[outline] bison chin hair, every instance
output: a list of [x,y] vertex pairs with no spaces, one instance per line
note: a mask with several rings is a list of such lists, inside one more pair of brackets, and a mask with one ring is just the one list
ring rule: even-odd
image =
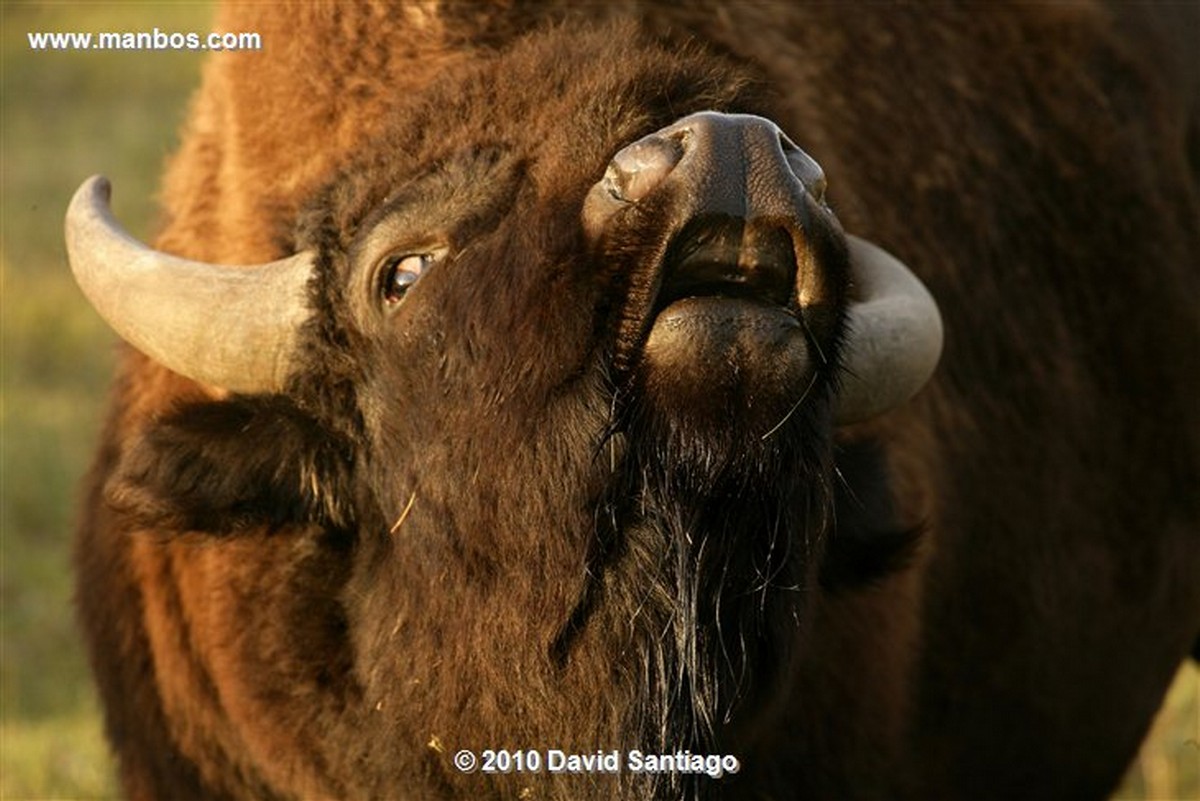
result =
[[[626,667],[635,702],[626,729],[642,739],[635,747],[657,752],[738,753],[744,757],[785,690],[807,622],[806,599],[813,590],[831,508],[831,429],[826,402],[815,402],[785,419],[769,438],[744,431],[733,421],[723,439],[688,437],[687,422],[677,414],[636,401],[620,412],[611,439],[624,447],[624,456],[609,488],[593,571],[612,631],[628,631],[636,657]],[[704,798],[716,783],[684,774],[667,774],[654,797]]]

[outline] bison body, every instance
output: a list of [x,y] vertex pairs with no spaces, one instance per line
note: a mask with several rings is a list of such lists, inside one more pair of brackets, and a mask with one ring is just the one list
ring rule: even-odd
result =
[[[215,28],[261,32],[266,50],[212,57],[166,180],[160,250],[218,265],[251,264],[310,253],[303,308],[276,385],[246,388],[127,351],[87,492],[76,552],[79,607],[125,789],[132,798],[600,798],[1105,797],[1134,755],[1175,669],[1200,638],[1200,548],[1195,489],[1198,447],[1198,107],[1187,57],[1171,60],[1153,25],[1138,30],[1092,5],[979,9],[628,3],[564,6],[517,3],[226,7]],[[883,245],[919,274],[938,302],[947,336],[939,372],[918,396],[878,416],[836,424],[857,337],[855,251],[841,229]],[[450,756],[489,749],[735,754],[739,773],[461,773]],[[224,322],[201,336],[218,349]]]

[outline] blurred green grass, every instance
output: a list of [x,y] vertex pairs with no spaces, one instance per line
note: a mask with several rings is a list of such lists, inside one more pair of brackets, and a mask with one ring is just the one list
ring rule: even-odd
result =
[[[187,98],[198,82],[199,54],[174,52],[33,52],[24,34],[30,31],[208,31],[210,14],[208,3],[35,4],[7,3],[0,8],[3,169],[0,178],[0,617],[0,799],[107,798],[118,795],[99,720],[99,712],[71,611],[70,538],[78,481],[88,465],[113,364],[113,336],[87,305],[70,278],[61,242],[62,213],[74,189],[90,173],[103,172],[115,182],[114,211],[134,234],[148,239],[154,227],[156,190],[164,159],[175,145]],[[1200,800],[1200,671],[1187,666],[1173,688],[1155,730],[1117,799]]]
[[27,31],[208,31],[211,13],[208,3],[34,4],[5,2],[0,9],[0,134],[3,144],[0,188],[0,592],[0,799],[109,798],[118,796],[97,705],[71,606],[70,541],[78,483],[90,459],[112,370],[114,336],[87,305],[71,279],[62,244],[62,216],[72,192],[87,175],[101,171],[113,179],[115,213],[139,237],[153,232],[158,181],[166,155],[174,149],[187,98],[198,82],[200,54],[182,52],[83,52],[30,50]]

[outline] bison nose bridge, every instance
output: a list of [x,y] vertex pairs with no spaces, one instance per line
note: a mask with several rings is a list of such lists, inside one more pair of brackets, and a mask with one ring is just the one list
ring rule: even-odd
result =
[[774,123],[762,117],[706,111],[689,115],[620,149],[612,158],[602,179],[594,185],[585,202],[583,220],[586,230],[597,235],[619,210],[661,192],[668,193],[678,222],[707,217],[753,222],[758,219],[775,225],[801,222],[805,192],[813,193],[813,183],[821,168],[796,147]]
[[757,220],[777,222],[786,219],[799,220],[806,183],[797,166],[806,166],[797,157],[807,158],[771,120],[751,115],[702,112],[684,118],[662,131],[661,135],[678,137],[684,144],[684,154],[668,180],[680,184],[688,203],[694,206],[688,210],[693,217],[717,215],[751,222]]

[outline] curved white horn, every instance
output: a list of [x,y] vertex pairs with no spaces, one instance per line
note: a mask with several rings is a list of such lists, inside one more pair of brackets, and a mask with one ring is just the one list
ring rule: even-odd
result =
[[859,422],[883,413],[907,401],[921,389],[931,376],[939,360],[943,343],[943,326],[936,302],[920,280],[902,263],[888,252],[866,240],[847,234],[854,280],[853,299],[849,308],[847,352],[836,416],[838,425]]
[[238,392],[281,391],[288,376],[300,326],[309,315],[305,293],[314,262],[309,252],[253,267],[232,267],[187,260],[151,249],[128,234],[114,218],[109,208],[110,184],[102,176],[93,176],[83,183],[73,197],[66,216],[65,233],[69,261],[76,280],[95,309],[121,337],[161,364],[192,379]]

